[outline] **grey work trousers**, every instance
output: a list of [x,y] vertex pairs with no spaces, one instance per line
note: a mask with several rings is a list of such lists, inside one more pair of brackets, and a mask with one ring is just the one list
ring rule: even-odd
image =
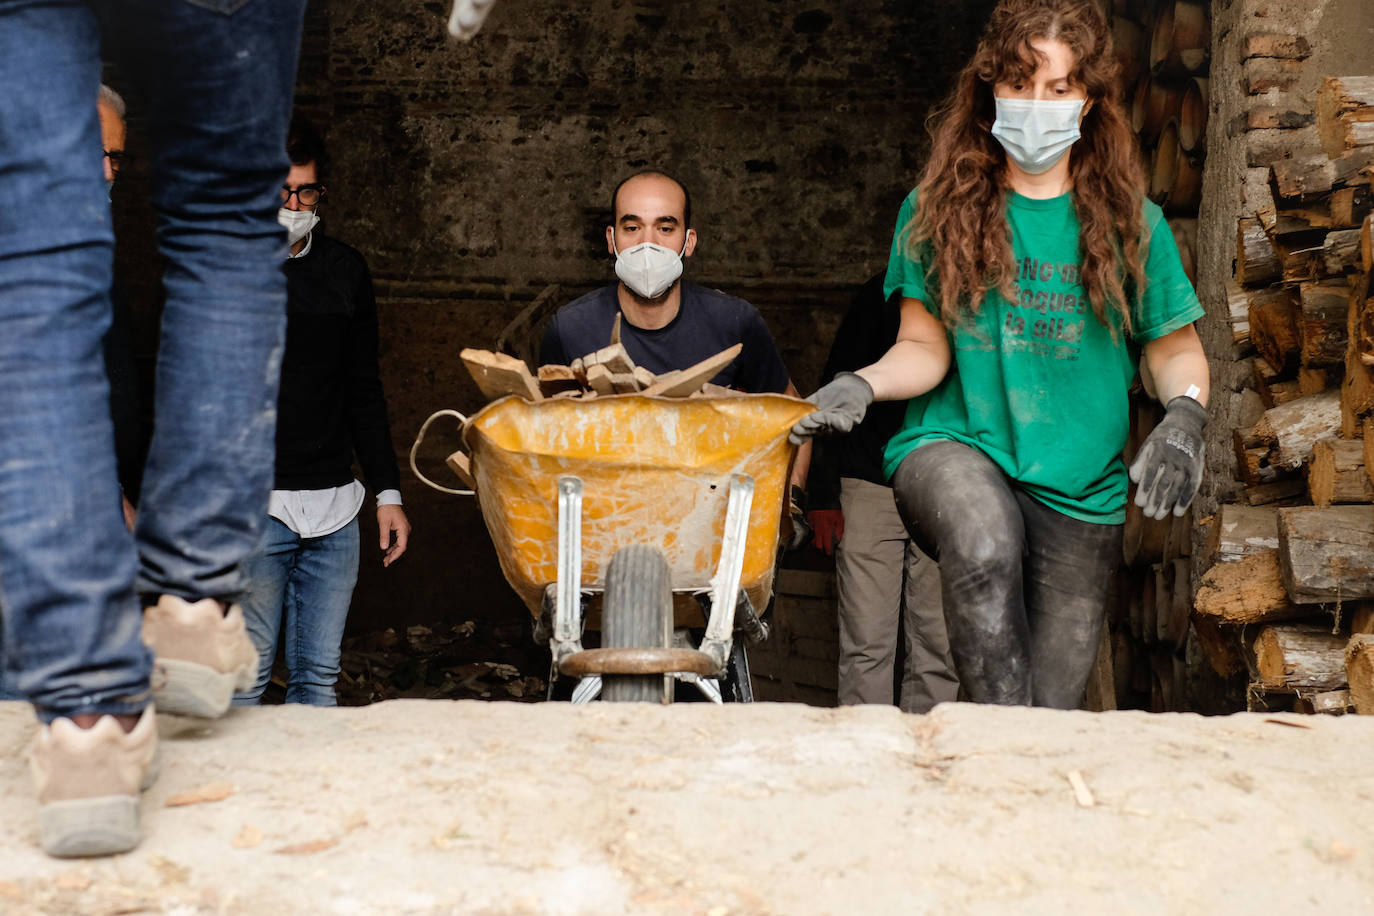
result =
[[983,453],[956,441],[936,441],[918,447],[902,461],[892,479],[898,508],[914,540],[940,562],[946,628],[961,685],[972,702],[1079,708],[1096,657],[1110,583],[1121,557],[1122,525],[1088,523],[1059,513],[1029,496]]
[[940,702],[956,700],[958,689],[942,609],[939,567],[912,543],[894,502],[892,489],[859,478],[841,478],[840,502],[845,524],[835,556],[839,602],[839,647],[838,684],[840,704],[893,704],[894,670],[900,621],[905,633],[906,656],[898,704],[904,712],[925,713]]

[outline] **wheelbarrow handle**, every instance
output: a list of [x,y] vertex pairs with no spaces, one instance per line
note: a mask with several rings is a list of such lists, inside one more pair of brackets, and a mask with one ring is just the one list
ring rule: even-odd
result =
[[476,491],[469,489],[455,489],[438,484],[432,481],[421,472],[417,463],[418,451],[431,424],[437,419],[444,416],[456,417],[460,422],[460,429],[468,423],[468,418],[459,412],[452,410],[439,410],[432,414],[422,425],[410,451],[410,468],[419,480],[431,488],[444,493],[462,496],[474,496]]

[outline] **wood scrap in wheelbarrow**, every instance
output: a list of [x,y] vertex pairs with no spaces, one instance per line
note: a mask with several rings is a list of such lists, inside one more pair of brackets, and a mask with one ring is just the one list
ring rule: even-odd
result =
[[513,394],[530,401],[554,397],[591,397],[638,392],[659,397],[727,396],[733,393],[730,389],[711,384],[710,380],[739,356],[743,344],[737,344],[690,367],[657,375],[634,363],[622,344],[615,343],[574,360],[568,366],[553,364],[540,366],[533,375],[523,362],[506,354],[468,348],[462,351],[461,356],[482,393],[490,402]]

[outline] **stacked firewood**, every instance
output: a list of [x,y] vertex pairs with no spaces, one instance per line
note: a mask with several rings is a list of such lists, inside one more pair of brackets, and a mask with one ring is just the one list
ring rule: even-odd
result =
[[1306,48],[1292,36],[1254,36],[1247,44],[1247,78],[1269,87],[1255,98],[1246,126],[1259,133],[1286,132],[1288,155],[1263,162],[1281,144],[1268,136],[1250,145],[1230,302],[1232,332],[1240,356],[1253,355],[1253,388],[1244,393],[1243,425],[1233,431],[1237,478],[1245,486],[1236,504],[1222,506],[1214,517],[1192,621],[1208,661],[1223,676],[1249,669],[1252,709],[1291,704],[1306,711],[1374,713],[1374,554],[1374,301],[1369,298],[1372,254],[1371,173],[1374,169],[1374,76],[1324,78],[1313,105],[1283,93],[1293,84]]
[[[1197,219],[1206,146],[1211,38],[1210,6],[1201,0],[1109,0],[1114,45],[1122,73],[1123,90],[1139,140],[1150,198],[1164,210],[1186,273],[1196,284]],[[1109,616],[1109,632],[1101,661],[1111,660],[1111,677],[1118,705],[1163,711],[1187,708],[1184,655],[1189,629],[1192,566],[1190,555],[1191,514],[1159,523],[1147,521],[1133,504],[1128,506],[1123,562]],[[1133,397],[1131,432],[1125,454],[1128,463],[1162,416],[1162,411],[1150,396],[1141,391]]]
[[617,342],[573,361],[570,365],[543,365],[532,374],[525,362],[507,354],[469,348],[462,351],[460,356],[486,399],[490,401],[513,395],[532,401],[570,397],[586,399],[616,394],[640,394],[648,396],[684,397],[732,395],[737,392],[708,382],[736,358],[742,350],[742,344],[737,344],[690,367],[656,375],[643,367],[636,366],[621,343]]

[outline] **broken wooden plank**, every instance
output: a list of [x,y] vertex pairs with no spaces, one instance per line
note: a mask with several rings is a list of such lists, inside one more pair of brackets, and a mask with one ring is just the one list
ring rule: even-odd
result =
[[584,367],[587,385],[599,395],[608,395],[616,393],[611,371],[605,365],[595,364]]
[[690,395],[713,378],[738,357],[743,348],[742,343],[733,346],[677,373],[659,377],[654,384],[644,391],[644,395],[678,397]]
[[1292,601],[1298,605],[1374,598],[1374,506],[1332,506],[1328,507],[1292,507],[1279,510],[1279,564],[1284,585]]
[[461,450],[453,453],[447,457],[446,464],[459,478],[467,489],[475,491],[477,487],[475,476],[472,472],[469,455]]
[[466,348],[460,352],[460,357],[484,396],[490,401],[503,397],[513,395],[533,401],[543,400],[539,385],[523,361],[507,354],[471,348]]

